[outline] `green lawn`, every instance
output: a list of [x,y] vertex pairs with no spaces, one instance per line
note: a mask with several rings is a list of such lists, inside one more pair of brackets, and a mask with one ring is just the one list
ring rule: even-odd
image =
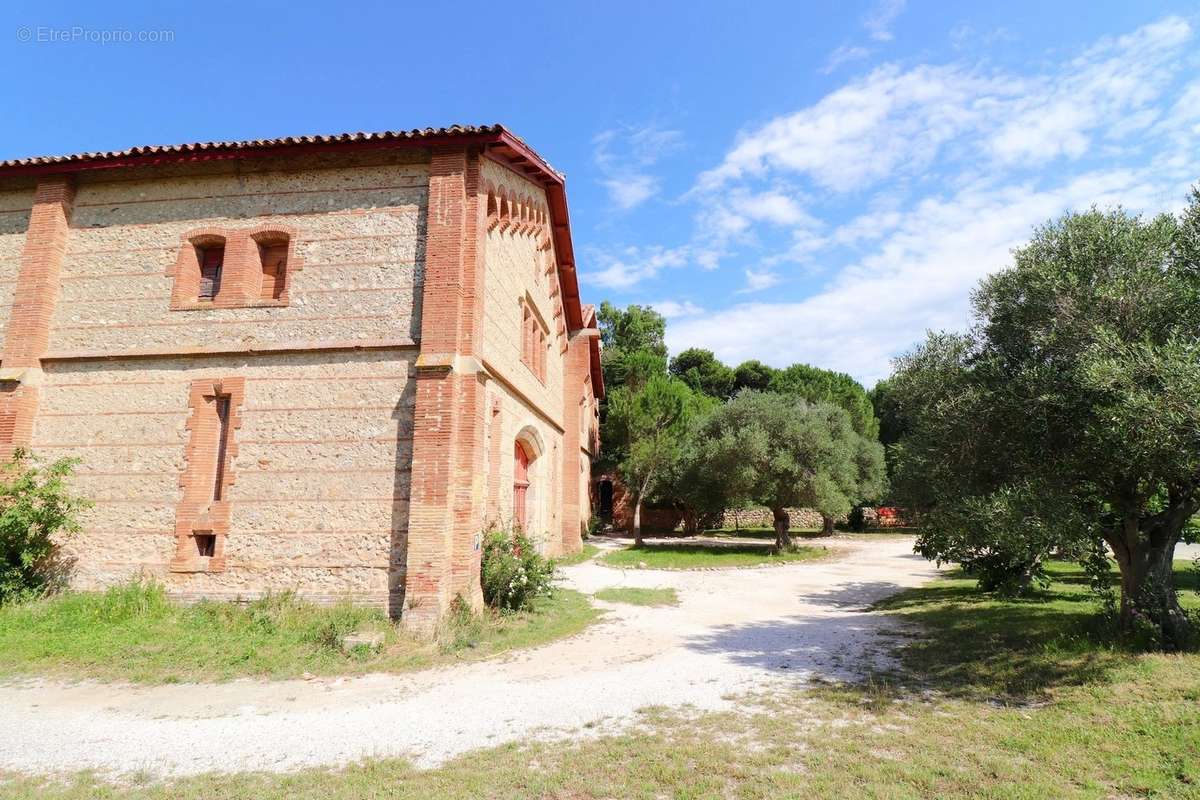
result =
[[[137,800],[257,799],[305,800],[377,797],[419,800],[483,797],[505,800],[699,799],[824,797],[911,800],[934,797],[1008,799],[1200,798],[1200,655],[1138,655],[1116,646],[1094,618],[1098,608],[1073,566],[1053,565],[1057,580],[1050,591],[1034,599],[1011,601],[984,595],[957,575],[900,595],[880,607],[924,628],[924,633],[900,638],[902,669],[860,685],[774,691],[744,698],[738,712],[698,714],[647,708],[639,725],[619,735],[544,745],[531,741],[472,752],[435,769],[420,771],[400,759],[376,760],[338,770],[198,777],[164,784],[128,780],[115,786],[88,774],[48,781],[13,777],[0,791],[7,798],[62,800],[127,797]],[[1187,605],[1198,607],[1195,573],[1181,574]]]
[[581,551],[577,553],[554,559],[555,563],[560,566],[570,566],[582,563],[591,559],[600,552],[599,548],[592,544],[584,543]]
[[671,606],[678,605],[679,599],[675,589],[671,588],[611,587],[595,592],[596,599],[609,602],[645,606]]
[[[37,602],[0,607],[0,676],[33,675],[156,683],[190,681],[221,681],[245,676],[286,678],[308,673],[323,675],[414,670],[458,660],[472,660],[574,634],[593,622],[600,613],[580,593],[559,589],[551,597],[539,599],[534,611],[511,614],[489,612],[448,622],[434,641],[418,640],[391,623],[382,612],[350,606],[317,607],[285,594],[243,605],[209,602],[186,607],[168,601],[160,586],[129,584],[98,594],[72,593]],[[358,629],[382,632],[386,641],[379,652],[344,653],[339,645],[343,636]]]
[[800,546],[791,551],[775,554],[771,544],[731,544],[673,543],[647,544],[640,547],[631,547],[606,553],[599,558],[599,562],[608,566],[624,568],[686,569],[753,566],[810,560],[824,556],[828,551],[823,547]]
[[[774,542],[777,535],[772,527],[742,527],[740,528],[727,528],[706,530],[702,535],[720,538],[747,538],[767,540]],[[822,531],[818,529],[792,529],[788,532],[792,538],[822,538]]]

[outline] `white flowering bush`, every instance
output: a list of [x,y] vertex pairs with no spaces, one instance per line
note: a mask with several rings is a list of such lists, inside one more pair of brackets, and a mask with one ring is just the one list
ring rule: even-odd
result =
[[529,608],[536,597],[550,595],[554,573],[553,562],[539,554],[530,540],[518,529],[495,529],[486,532],[482,556],[482,588],[485,602],[492,607],[503,610],[520,610]]

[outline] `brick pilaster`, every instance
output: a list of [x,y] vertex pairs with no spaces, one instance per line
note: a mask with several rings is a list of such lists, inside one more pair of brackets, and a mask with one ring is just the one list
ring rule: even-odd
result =
[[481,605],[479,535],[482,528],[485,503],[483,434],[485,407],[485,391],[475,357],[482,324],[483,234],[478,154],[459,148],[437,148],[431,154],[420,350],[416,366],[412,477],[403,617],[411,628],[430,628],[458,595],[474,606]]
[[588,446],[581,432],[581,400],[584,395],[586,381],[590,373],[590,338],[598,332],[594,329],[582,329],[571,335],[565,357],[563,412],[564,437],[562,504],[563,504],[562,553],[567,554],[581,551],[582,545],[582,529],[591,513],[585,498],[581,497],[580,482],[581,449]]
[[31,441],[37,410],[42,358],[48,349],[51,328],[59,291],[59,275],[66,248],[74,199],[74,183],[68,178],[56,176],[40,182],[36,189],[12,303],[12,307],[2,359],[3,375],[0,381],[0,458],[8,459],[16,446],[28,446]]

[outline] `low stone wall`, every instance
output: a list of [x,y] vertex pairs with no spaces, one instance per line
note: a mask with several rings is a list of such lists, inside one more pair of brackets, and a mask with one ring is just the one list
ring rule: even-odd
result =
[[[722,516],[719,528],[773,527],[774,519],[771,510],[765,507],[748,507],[750,508],[730,509],[726,510]],[[822,528],[822,517],[816,510],[805,508],[787,508],[791,529],[810,528]]]

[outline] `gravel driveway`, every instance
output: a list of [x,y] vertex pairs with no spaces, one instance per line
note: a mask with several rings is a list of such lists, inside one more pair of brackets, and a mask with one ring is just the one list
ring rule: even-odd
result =
[[589,593],[608,586],[675,587],[682,601],[678,607],[652,608],[612,605],[604,620],[578,636],[497,659],[403,675],[373,675],[359,678],[140,687],[89,683],[59,684],[31,680],[0,686],[0,729],[17,735],[0,736],[0,769],[36,773],[92,769],[112,773],[144,771],[157,776],[248,770],[283,771],[318,765],[338,765],[367,757],[407,756],[420,766],[434,766],[465,751],[530,738],[577,737],[618,730],[647,705],[690,706],[699,709],[728,709],[730,694],[818,678],[847,678],[885,657],[880,633],[889,619],[863,611],[865,605],[906,587],[922,584],[936,575],[934,566],[911,553],[912,540],[903,536],[835,539],[836,556],[827,560],[755,569],[684,572],[616,570],[590,563],[564,569],[567,585]]

